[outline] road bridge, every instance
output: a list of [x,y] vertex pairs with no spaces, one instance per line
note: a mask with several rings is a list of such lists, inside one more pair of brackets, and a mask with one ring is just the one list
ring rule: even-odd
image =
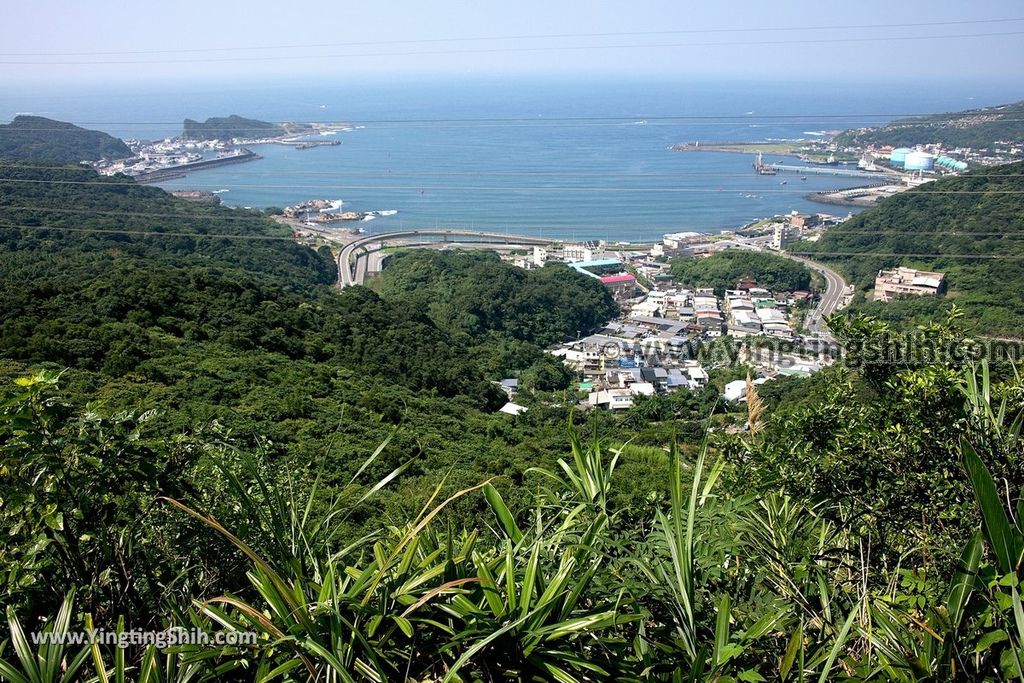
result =
[[552,239],[486,231],[430,229],[418,229],[377,233],[356,239],[343,247],[338,254],[338,287],[345,287],[364,284],[370,271],[370,256],[389,243],[404,245],[406,240],[413,242],[405,246],[420,247],[456,242],[463,247],[479,244],[502,245],[506,247],[519,246],[546,246],[553,243]]

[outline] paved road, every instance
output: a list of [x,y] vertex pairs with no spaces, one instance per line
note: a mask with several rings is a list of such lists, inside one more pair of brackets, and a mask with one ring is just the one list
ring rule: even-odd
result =
[[811,313],[807,321],[807,327],[810,332],[825,341],[830,342],[835,341],[825,322],[825,318],[832,314],[838,307],[846,290],[847,284],[839,273],[822,264],[804,257],[782,252],[780,255],[802,263],[823,276],[826,281],[826,290],[821,296],[817,307]]
[[[443,237],[451,247],[457,245],[464,248],[484,244],[491,246],[502,245],[509,248],[551,244],[551,240],[535,237],[478,231],[423,229],[379,233],[355,239],[342,247],[338,254],[339,288],[364,284],[368,273],[379,271],[382,261],[387,256],[379,251],[387,241],[409,242],[404,246],[436,248],[444,244],[436,241],[424,241],[419,238]],[[804,257],[783,252],[772,252],[802,263],[821,274],[826,280],[826,291],[821,295],[818,305],[808,318],[807,326],[811,334],[827,342],[835,341],[824,320],[838,308],[848,285],[839,273],[822,264]],[[763,248],[760,241],[741,239],[718,243],[719,247],[759,250]],[[473,242],[454,239],[460,237],[470,238]]]
[[[470,238],[476,242],[523,246],[551,244],[551,240],[543,238],[478,231],[423,229],[398,231],[379,233],[359,238],[342,247],[338,255],[339,287],[345,287],[364,284],[370,268],[370,255],[388,241],[427,237],[441,237],[447,240],[454,238]],[[378,257],[374,262],[380,262]]]
[[[807,321],[808,332],[826,342],[832,343],[834,339],[824,320],[837,309],[844,295],[847,284],[839,273],[822,264],[802,256],[778,251],[771,252],[801,263],[821,274],[826,282],[826,290],[821,296],[817,307],[810,314]],[[764,251],[765,238],[738,238],[716,242],[716,249],[740,249]]]

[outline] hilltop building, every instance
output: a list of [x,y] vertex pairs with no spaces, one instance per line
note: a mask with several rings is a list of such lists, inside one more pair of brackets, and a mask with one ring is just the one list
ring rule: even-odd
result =
[[894,270],[880,270],[876,277],[874,293],[874,299],[883,302],[887,302],[898,296],[905,295],[923,296],[928,295],[938,295],[944,292],[945,284],[945,273],[922,271],[903,267],[899,267]]

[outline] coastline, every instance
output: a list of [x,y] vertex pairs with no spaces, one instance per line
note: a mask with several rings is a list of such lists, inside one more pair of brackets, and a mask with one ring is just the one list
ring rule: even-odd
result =
[[[277,144],[298,150],[337,146],[342,143],[336,139],[322,139],[330,135],[355,130],[353,125],[343,122],[321,123],[308,123],[284,122],[277,125],[285,131],[281,135],[264,138],[238,139],[228,142],[228,148],[240,149],[240,154],[200,160],[181,164],[177,164],[154,170],[140,173],[132,176],[139,184],[151,184],[184,178],[191,172],[262,159],[261,155],[248,148],[251,146]],[[184,131],[178,141],[186,140]],[[204,142],[212,142],[203,138],[198,138]]]
[[144,173],[134,176],[135,181],[140,184],[146,184],[162,182],[186,177],[190,172],[258,160],[264,157],[244,147],[243,152],[237,155],[202,160]]
[[877,183],[842,190],[813,192],[803,195],[804,199],[812,202],[830,205],[851,207],[866,208],[876,205],[879,200],[897,193],[893,190],[885,191],[895,186]]
[[774,154],[789,156],[797,156],[800,152],[795,142],[751,142],[736,141],[730,142],[691,143],[685,142],[672,145],[671,150],[679,152],[712,152],[742,154],[755,154],[759,153]]
[[757,142],[749,141],[711,142],[702,144],[698,141],[693,143],[685,142],[671,145],[672,152],[711,152],[746,155],[773,155],[793,157],[810,166],[827,166],[852,163],[858,159],[850,154],[832,152],[826,149],[815,149],[808,146],[825,142],[827,140],[802,140],[768,141]]
[[[648,241],[654,236],[686,230],[714,234],[764,216],[829,210],[803,197],[809,193],[864,184],[870,180],[832,177],[834,169],[812,175],[807,180],[759,177],[750,166],[754,158],[738,154],[708,154],[684,157],[672,153],[659,128],[647,126],[553,129],[549,127],[525,128],[518,123],[494,127],[371,126],[352,138],[341,132],[342,146],[322,150],[307,161],[294,157],[294,145],[275,144],[266,139],[253,149],[265,157],[256,173],[229,165],[158,184],[175,189],[231,190],[221,198],[229,206],[288,207],[315,197],[343,197],[353,214],[339,224],[365,226],[374,233],[403,227],[487,229],[570,239]],[[486,159],[495,172],[474,180],[466,170],[481,167],[480,150],[492,150],[496,139],[516,145],[517,153]],[[399,215],[375,217],[370,226],[360,220],[372,209],[399,209]],[[772,161],[799,164],[796,157],[770,154]],[[443,166],[438,167],[438,149],[447,150]],[[544,166],[545,173],[535,176],[523,171]],[[777,138],[797,138],[780,130]],[[301,140],[330,140],[309,135]],[[280,173],[288,182],[273,179]],[[674,141],[687,138],[685,130]],[[786,151],[797,144],[784,143]]]

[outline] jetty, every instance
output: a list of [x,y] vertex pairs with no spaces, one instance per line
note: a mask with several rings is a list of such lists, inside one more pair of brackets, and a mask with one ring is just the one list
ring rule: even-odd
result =
[[238,153],[163,167],[131,175],[137,183],[143,184],[159,182],[185,177],[189,172],[262,159],[260,155],[246,148],[242,148]]
[[787,172],[803,174],[871,178],[882,180],[888,175],[895,175],[884,171],[866,171],[858,169],[851,169],[833,166],[817,166],[776,163],[763,165],[767,168],[771,169],[774,173],[758,173],[762,175],[773,175],[779,172]]

